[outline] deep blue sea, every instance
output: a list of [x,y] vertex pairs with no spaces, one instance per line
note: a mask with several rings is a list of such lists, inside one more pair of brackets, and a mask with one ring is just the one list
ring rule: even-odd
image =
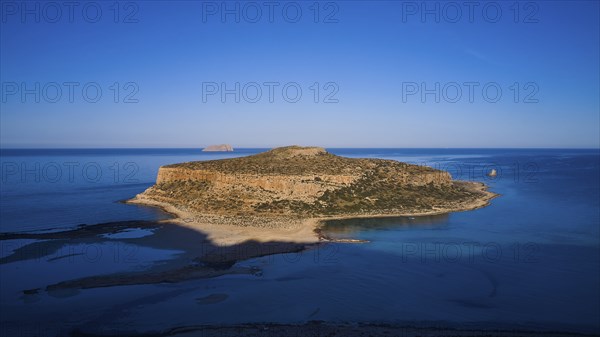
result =
[[[239,266],[254,266],[262,270],[261,275],[232,275],[176,283],[85,289],[74,294],[23,296],[23,290],[83,276],[138,270],[180,254],[181,250],[136,246],[134,262],[115,258],[116,248],[107,243],[83,254],[84,260],[42,257],[0,264],[0,321],[23,335],[61,335],[67,326],[95,326],[110,330],[127,328],[140,331],[163,331],[171,327],[211,323],[338,321],[370,321],[441,326],[464,325],[506,328],[538,329],[600,333],[600,157],[599,150],[554,149],[327,149],[342,156],[392,159],[447,170],[457,179],[484,182],[499,195],[489,206],[478,210],[435,216],[333,221],[323,228],[329,236],[369,240],[362,244],[334,243],[300,253],[269,256],[239,262]],[[55,231],[82,225],[125,220],[156,220],[170,217],[159,210],[120,203],[153,185],[160,165],[188,161],[226,158],[257,153],[264,149],[239,149],[232,153],[203,153],[196,149],[85,149],[3,150],[1,154],[0,232]],[[0,240],[0,257],[10,256],[18,247],[28,244],[27,240]],[[500,174],[493,179],[485,175],[493,168]],[[209,297],[220,301],[197,301]],[[80,245],[70,249],[85,249]]]

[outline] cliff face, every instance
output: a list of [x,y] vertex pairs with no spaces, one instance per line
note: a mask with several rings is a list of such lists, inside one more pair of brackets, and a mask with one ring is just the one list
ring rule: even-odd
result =
[[[308,197],[320,195],[325,191],[351,185],[359,179],[361,175],[283,175],[267,174],[263,175],[257,174],[241,174],[223,173],[212,170],[193,170],[177,168],[160,167],[156,184],[166,184],[176,182],[204,182],[210,184],[215,188],[225,189],[239,185],[261,189],[275,193],[282,193],[293,197],[304,196]],[[401,184],[410,184],[414,186],[421,186],[429,184],[442,185],[452,184],[450,174],[446,172],[427,172],[416,176],[400,175],[396,181]]]
[[237,188],[235,186],[244,186],[255,189],[268,191],[277,194],[282,193],[292,199],[298,199],[309,198],[321,194],[326,190],[350,184],[356,180],[359,176],[347,175],[322,175],[318,177],[314,175],[310,176],[294,175],[268,174],[254,174],[248,173],[244,174],[228,173],[223,173],[216,170],[193,170],[182,168],[178,168],[160,167],[157,179],[157,184],[166,184],[176,182],[187,182],[206,183],[211,185],[215,189],[224,190]]
[[321,216],[341,214],[364,214],[369,212],[386,213],[400,213],[410,211],[425,211],[474,198],[473,191],[453,181],[449,173],[430,168],[381,159],[357,159],[335,156],[320,148],[286,147],[251,156],[222,160],[184,163],[160,167],[156,185],[137,197],[168,203],[189,210],[210,214],[247,214]]

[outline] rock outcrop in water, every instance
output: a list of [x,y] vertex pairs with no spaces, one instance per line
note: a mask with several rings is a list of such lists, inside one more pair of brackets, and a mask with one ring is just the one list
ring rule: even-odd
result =
[[228,144],[221,144],[219,145],[211,145],[207,147],[202,150],[204,152],[232,152],[233,150],[232,146]]
[[391,160],[346,158],[330,154],[324,148],[289,146],[275,149],[255,155],[230,159],[184,163],[169,165],[160,168],[155,185],[136,197],[135,201],[140,203],[167,204],[181,210],[198,214],[228,216],[259,216],[263,217],[290,216],[305,218],[321,218],[347,216],[401,215],[438,213],[471,209],[485,206],[495,194],[487,191],[482,183],[454,181],[448,172]]

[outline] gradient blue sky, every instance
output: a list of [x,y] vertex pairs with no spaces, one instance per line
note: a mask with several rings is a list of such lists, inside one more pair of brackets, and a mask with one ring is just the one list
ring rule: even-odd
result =
[[[6,1],[2,1],[0,75],[5,95],[7,83],[46,84],[50,82],[98,82],[104,93],[98,103],[86,103],[77,89],[73,103],[68,101],[66,86],[58,103],[35,102],[31,95],[23,103],[18,95],[7,95],[1,104],[0,121],[1,147],[198,147],[215,143],[229,143],[236,147],[267,147],[295,144],[341,147],[600,147],[599,1],[538,2],[537,23],[522,22],[531,9],[521,3],[519,22],[514,23],[514,2],[499,2],[503,13],[497,23],[487,22],[481,11],[482,1],[470,23],[465,7],[458,23],[447,22],[444,15],[438,24],[431,15],[422,23],[420,12],[403,20],[407,1],[338,1],[337,23],[315,23],[308,3],[301,3],[303,14],[298,23],[287,23],[280,13],[284,2],[275,10],[274,23],[268,21],[265,6],[259,23],[237,22],[230,15],[225,23],[215,14],[203,20],[203,3],[190,1],[138,1],[137,23],[115,23],[109,3],[102,3],[103,15],[98,23],[87,23],[77,8],[71,23],[66,8],[58,23],[34,22],[32,15],[22,24],[20,16],[7,13]],[[236,82],[297,82],[304,91],[299,103],[287,103],[279,96],[270,104],[263,89],[263,98],[258,103],[234,102],[231,95],[224,104],[214,95],[202,100],[202,82],[224,82],[231,87]],[[402,97],[403,82],[425,83],[429,87],[450,82],[495,82],[504,90],[498,103],[487,103],[481,96],[481,85],[472,103],[466,98],[466,88],[460,101],[435,103],[432,95],[423,104],[419,96],[409,96],[404,103]],[[138,103],[114,103],[109,87],[113,83],[136,82]],[[338,103],[313,103],[311,83],[336,82]],[[536,83],[538,103],[513,102],[512,83]],[[322,17],[331,10],[320,3]],[[121,20],[131,9],[121,7]],[[521,90],[520,101],[531,90]]]

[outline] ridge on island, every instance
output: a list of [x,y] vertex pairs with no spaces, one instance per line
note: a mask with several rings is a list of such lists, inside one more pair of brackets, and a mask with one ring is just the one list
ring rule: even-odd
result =
[[255,232],[255,236],[267,238],[270,230],[300,228],[305,237],[308,232],[314,238],[313,230],[320,220],[359,217],[426,215],[468,210],[486,206],[496,194],[489,192],[484,184],[476,182],[454,181],[448,172],[392,160],[348,158],[330,154],[323,148],[311,147],[287,146],[250,156],[227,159],[181,163],[164,166],[159,169],[156,184],[134,198],[130,202],[162,207],[180,218],[186,218],[186,223],[199,223],[212,226],[223,225],[269,229]]
[[211,145],[206,147],[201,151],[206,152],[232,152],[233,150],[232,146],[228,144],[220,144],[218,145]]

